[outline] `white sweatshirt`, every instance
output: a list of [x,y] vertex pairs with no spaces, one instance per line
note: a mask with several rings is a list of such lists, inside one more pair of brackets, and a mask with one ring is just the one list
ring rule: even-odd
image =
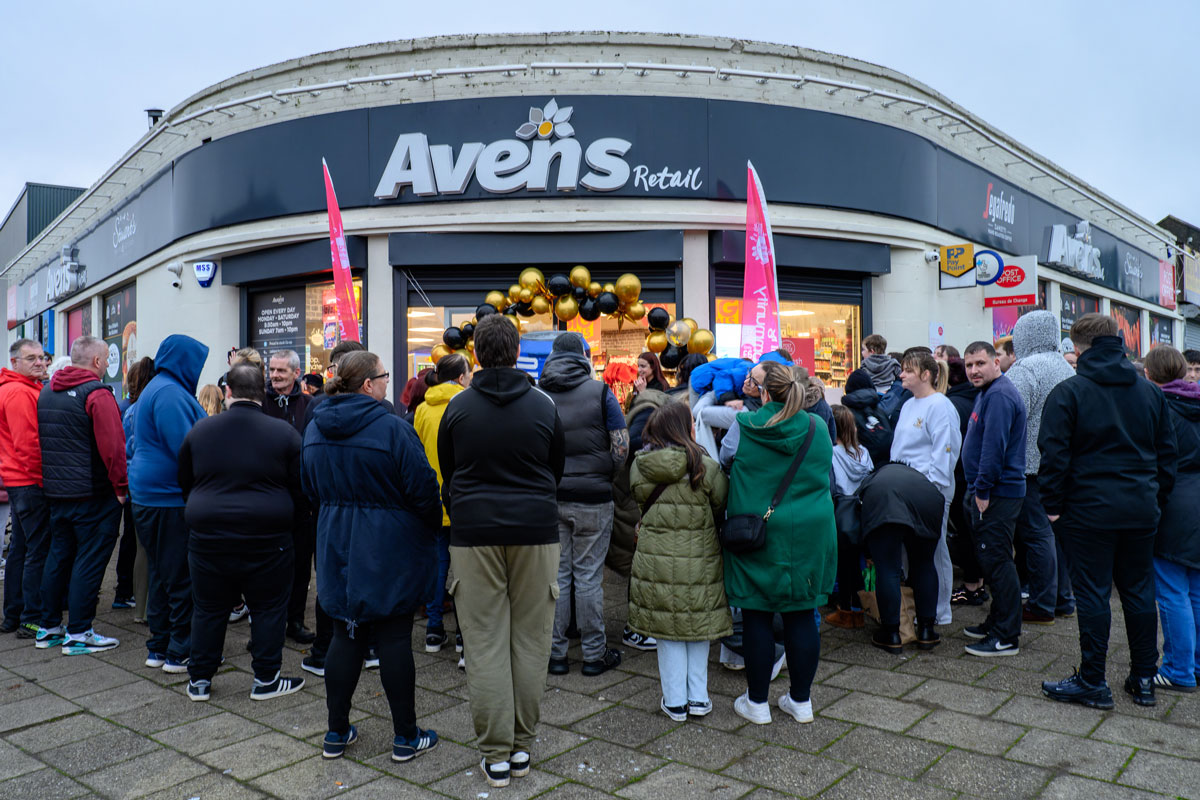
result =
[[902,406],[891,449],[891,461],[904,463],[920,472],[936,485],[948,501],[954,497],[954,469],[960,453],[962,441],[959,416],[951,401],[941,393],[935,393],[923,398],[910,397]]

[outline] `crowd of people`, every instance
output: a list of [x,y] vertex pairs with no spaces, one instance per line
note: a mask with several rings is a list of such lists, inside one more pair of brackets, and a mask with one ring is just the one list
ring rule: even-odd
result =
[[[1158,345],[1136,366],[1127,358],[1114,320],[1090,313],[1073,324],[1066,358],[1054,315],[1037,310],[1021,317],[1009,340],[891,352],[878,333],[863,338],[861,366],[849,375],[840,402],[830,407],[822,383],[780,350],[755,360],[688,355],[669,379],[654,353],[643,353],[627,404],[597,378],[584,337],[561,332],[537,379],[516,368],[520,334],[501,314],[482,318],[475,330],[473,357],[448,353],[389,401],[390,376],[379,357],[349,340],[331,350],[330,378],[303,374],[297,353],[231,349],[219,384],[198,387],[209,347],[185,335],[167,336],[154,356],[131,365],[121,404],[104,382],[106,343],[83,335],[51,378],[41,344],[18,339],[0,376],[0,473],[11,499],[12,528],[0,629],[69,656],[104,652],[120,644],[94,627],[102,580],[116,551],[116,609],[129,609],[149,626],[145,667],[187,675],[186,696],[202,703],[216,690],[228,625],[249,617],[253,701],[298,692],[306,678],[282,674],[285,637],[309,648],[301,669],[325,680],[328,720],[322,755],[337,759],[358,739],[350,705],[363,669],[378,668],[393,720],[393,760],[406,762],[438,746],[437,733],[417,726],[413,626],[423,616],[426,652],[454,645],[466,677],[482,775],[494,787],[528,774],[547,674],[570,673],[570,641],[579,638],[582,676],[601,676],[623,660],[605,633],[604,565],[630,579],[624,647],[657,652],[661,712],[677,722],[711,713],[708,654],[716,641],[723,666],[744,672],[746,687],[732,709],[755,725],[772,723],[769,685],[787,665],[789,683],[777,709],[801,724],[814,720],[810,689],[819,664],[821,623],[853,630],[875,619],[868,641],[889,654],[941,648],[956,605],[989,606],[985,621],[961,630],[966,655],[987,659],[1018,654],[1023,628],[1078,615],[1081,663],[1074,674],[1041,686],[1047,698],[1103,709],[1114,707],[1106,670],[1112,586],[1120,592],[1132,661],[1123,689],[1140,705],[1155,705],[1157,690],[1195,692],[1200,671],[1200,353]],[[315,632],[305,627],[315,560]]]

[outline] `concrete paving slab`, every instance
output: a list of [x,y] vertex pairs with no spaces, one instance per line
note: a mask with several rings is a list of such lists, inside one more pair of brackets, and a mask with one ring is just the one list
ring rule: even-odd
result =
[[1183,759],[1146,751],[1138,751],[1121,774],[1119,783],[1127,785],[1187,798],[1200,798],[1200,762],[1195,759]]
[[1095,739],[1147,749],[1173,755],[1196,759],[1200,759],[1200,737],[1195,736],[1192,731],[1168,723],[1140,719],[1119,715],[1111,715],[1090,736]]
[[1043,697],[1033,698],[1016,695],[992,715],[996,719],[1028,727],[1035,727],[1066,734],[1085,736],[1095,729],[1104,720],[1103,712],[1077,705],[1052,701]]
[[933,712],[906,732],[910,736],[970,750],[1000,756],[1025,733],[1025,729],[1015,725],[990,719],[983,719],[971,715],[940,709]]
[[15,702],[5,706],[0,714],[0,733],[15,730],[42,723],[79,712],[81,708],[70,701],[50,695],[45,695]]
[[4,739],[28,752],[37,753],[108,732],[118,730],[117,726],[93,716],[85,714],[77,714],[55,721],[38,724],[6,735]]
[[396,762],[392,760],[392,732],[388,731],[386,748],[376,755],[368,759],[363,758],[364,753],[374,751],[361,748],[367,742],[361,741],[350,755],[358,761],[410,783],[425,785],[435,782],[455,772],[468,769],[479,762],[480,756],[475,749],[465,747],[447,740],[439,740],[438,746],[431,752],[406,762]]
[[1164,800],[1164,796],[1124,786],[1092,780],[1072,775],[1064,775],[1055,778],[1046,788],[1040,797],[1041,800]]
[[629,747],[638,747],[684,723],[675,723],[660,713],[656,715],[620,706],[615,706],[580,721],[569,727],[580,733],[614,742]]
[[381,778],[381,773],[345,758],[335,759],[325,759],[317,754],[287,768],[277,770],[254,779],[250,782],[251,786],[281,800],[322,800],[367,785]]
[[222,712],[197,721],[175,726],[154,734],[154,739],[164,745],[193,756],[219,749],[234,743],[247,740],[268,732],[265,726],[227,712]]
[[427,788],[459,800],[486,800],[482,795],[499,800],[525,800],[539,795],[564,782],[561,777],[534,768],[523,778],[512,778],[509,787],[501,789],[493,789],[487,784],[477,761],[472,768],[458,771]]
[[864,766],[909,779],[915,779],[948,750],[946,746],[864,726],[855,728],[822,751],[821,755],[855,765]]
[[539,765],[539,769],[558,775],[563,778],[609,792],[613,792],[652,773],[667,762],[663,759],[600,740],[592,740],[578,747]]
[[610,707],[614,705],[614,702],[604,701],[585,695],[550,686],[543,695],[541,706],[541,719],[548,724],[559,726],[568,726],[572,723]]
[[245,781],[286,766],[318,755],[318,750],[312,745],[277,732],[269,732],[246,740],[228,745],[222,748],[197,755],[198,759],[224,774],[229,774],[236,779]]
[[77,672],[47,680],[42,680],[38,683],[42,688],[59,696],[70,699],[125,685],[139,681],[139,676],[124,669],[106,664],[99,664],[91,669]]
[[49,768],[43,768],[0,782],[0,800],[72,800],[90,794],[90,789],[69,777]]
[[1071,773],[1106,781],[1113,781],[1133,752],[1133,748],[1035,729],[1028,732],[1006,755],[1007,759],[1048,767],[1058,771]]
[[722,775],[717,775],[680,764],[671,763],[666,765],[645,778],[618,791],[616,795],[634,800],[660,800],[667,797],[703,797],[715,800],[732,800],[746,794],[753,785]]
[[860,692],[852,692],[821,712],[825,716],[893,731],[900,732],[910,727],[929,712],[925,707],[917,704],[870,695]]
[[115,730],[92,736],[85,740],[44,751],[37,755],[40,760],[67,774],[84,774],[161,749],[161,746],[135,732],[123,729]]
[[[692,765],[712,771],[720,771],[747,754],[761,747],[762,743],[747,737],[713,730],[694,725],[684,725],[640,748],[644,752],[654,754],[666,759]],[[780,721],[770,726],[753,726],[758,727],[786,727]],[[792,722],[792,727],[803,727],[789,718],[785,718],[787,722]]]
[[268,796],[230,777],[210,772],[147,796],[144,800],[191,800],[195,798],[218,800],[258,800]]
[[853,768],[841,762],[770,745],[766,745],[746,756],[724,770],[723,774],[751,783],[788,793],[806,797],[815,796]]
[[80,777],[80,782],[90,787],[100,795],[118,800],[134,800],[175,786],[210,771],[206,766],[182,754],[167,750],[160,750],[126,762],[111,766]]
[[820,795],[821,800],[863,800],[863,798],[886,798],[890,800],[951,800],[955,795],[951,791],[882,773],[860,768],[848,774]]
[[939,760],[919,779],[923,782],[984,798],[996,798],[1000,800],[1013,800],[1017,798],[1031,798],[1037,796],[1051,775],[1048,770],[962,750],[951,750]]
[[923,682],[924,678],[894,671],[853,665],[832,675],[824,681],[822,685],[839,687],[851,691],[861,691],[871,694],[897,698],[913,690]]
[[942,708],[966,714],[989,715],[1013,695],[1007,692],[964,685],[944,680],[931,679],[902,697],[905,701],[921,703],[934,708]]

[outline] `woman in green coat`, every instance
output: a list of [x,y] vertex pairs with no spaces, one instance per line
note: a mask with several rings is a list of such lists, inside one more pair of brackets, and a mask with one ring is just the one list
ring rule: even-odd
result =
[[780,698],[779,707],[800,722],[813,721],[809,691],[819,660],[819,639],[813,610],[827,602],[836,575],[836,533],[830,487],[832,448],[823,420],[803,411],[805,390],[790,368],[774,362],[762,364],[764,377],[760,388],[763,404],[759,411],[737,415],[741,437],[731,471],[728,515],[764,514],[814,424],[810,447],[782,499],[767,522],[765,547],[739,555],[725,553],[725,587],[730,604],[742,609],[744,651],[748,691],[734,702],[735,712],[754,723],[765,724],[771,721],[768,691],[774,657],[773,614],[782,614],[786,655],[791,682],[790,691]]
[[707,664],[710,641],[732,634],[732,622],[723,584],[721,551],[714,521],[724,508],[729,483],[716,462],[694,441],[691,415],[686,405],[673,402],[654,411],[647,422],[642,436],[647,448],[636,456],[631,471],[632,492],[643,512],[630,583],[630,626],[639,634],[656,638],[661,689],[661,710],[676,722],[708,714],[712,708],[707,691]]

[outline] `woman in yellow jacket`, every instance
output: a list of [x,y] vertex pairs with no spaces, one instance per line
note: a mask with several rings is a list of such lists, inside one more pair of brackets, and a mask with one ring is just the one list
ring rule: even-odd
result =
[[[437,475],[439,488],[443,480],[438,457],[438,432],[442,418],[451,399],[469,385],[472,377],[469,363],[464,355],[455,353],[446,355],[439,359],[435,368],[425,379],[432,384],[427,391],[423,403],[416,408],[413,424],[426,452],[427,458]],[[439,574],[434,597],[427,607],[426,652],[439,652],[447,640],[443,622],[443,608],[449,561],[449,547],[450,521],[443,507],[443,526],[438,536],[438,552]],[[462,652],[461,635],[456,637],[456,651]]]

